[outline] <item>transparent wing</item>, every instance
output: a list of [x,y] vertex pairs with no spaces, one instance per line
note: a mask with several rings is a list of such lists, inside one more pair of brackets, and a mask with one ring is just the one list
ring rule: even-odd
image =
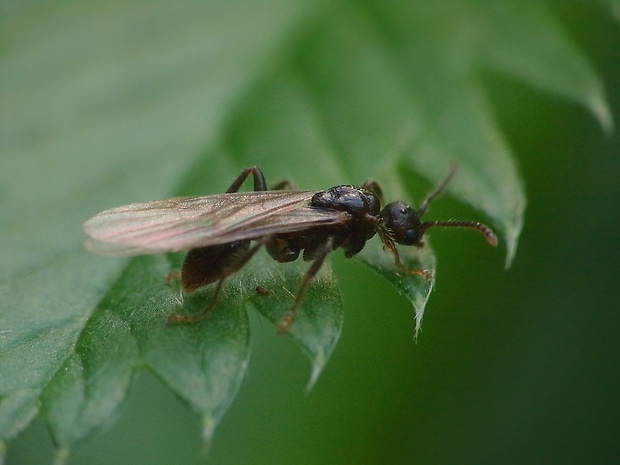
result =
[[156,201],[132,204],[104,211],[85,222],[83,228],[89,238],[86,242],[86,248],[95,253],[122,256],[171,252],[255,238],[270,234],[299,231],[310,227],[342,223],[348,217],[347,213],[316,209],[308,206],[310,199],[318,191],[259,191],[253,192],[230,193],[199,197],[182,197]]

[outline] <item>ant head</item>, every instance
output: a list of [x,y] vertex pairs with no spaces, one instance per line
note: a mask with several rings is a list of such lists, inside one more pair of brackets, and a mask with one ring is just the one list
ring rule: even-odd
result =
[[411,245],[419,247],[423,246],[423,235],[426,230],[433,227],[467,228],[476,230],[483,234],[488,243],[493,246],[497,246],[497,239],[492,230],[485,225],[477,222],[469,221],[457,221],[453,220],[441,221],[431,221],[421,222],[421,215],[425,212],[421,209],[416,211],[408,205],[401,201],[397,201],[389,204],[381,211],[380,217],[382,222],[388,230],[394,241],[399,244],[406,245]]
[[380,216],[383,223],[391,233],[394,240],[399,244],[408,245],[422,246],[422,237],[424,230],[420,221],[420,217],[416,211],[408,205],[401,201],[395,201],[385,206],[381,212]]
[[476,230],[482,234],[490,245],[497,246],[497,239],[492,230],[484,224],[472,221],[458,221],[454,220],[440,221],[431,221],[421,222],[421,218],[427,210],[429,203],[443,191],[456,172],[457,165],[453,164],[450,172],[440,185],[422,201],[417,211],[401,201],[393,202],[387,205],[381,212],[380,217],[382,222],[388,230],[394,241],[403,245],[413,245],[419,247],[423,245],[422,237],[425,231],[429,228],[436,227],[467,228]]

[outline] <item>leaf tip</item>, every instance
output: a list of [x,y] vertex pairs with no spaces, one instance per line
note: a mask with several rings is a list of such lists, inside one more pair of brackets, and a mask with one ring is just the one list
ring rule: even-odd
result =
[[209,451],[212,443],[213,435],[217,425],[217,421],[215,417],[207,414],[203,416],[203,421],[201,439],[201,446],[202,452],[206,455]]
[[591,94],[586,103],[588,108],[602,128],[606,135],[610,135],[614,130],[614,123],[613,116],[605,96],[599,92]]
[[314,386],[327,362],[327,358],[323,352],[317,353],[312,362],[311,376],[305,388],[305,394],[308,395]]
[[54,458],[53,465],[63,465],[67,464],[71,454],[69,449],[65,447],[61,447],[57,449],[57,450]]
[[435,273],[433,273],[428,285],[425,293],[417,294],[415,298],[412,302],[414,308],[415,316],[414,341],[417,341],[418,336],[420,332],[425,309],[427,303],[434,288],[435,280]]
[[523,221],[522,216],[517,223],[509,227],[504,228],[504,236],[506,244],[506,251],[505,268],[506,270],[511,267],[515,257],[518,246],[518,242],[523,225]]

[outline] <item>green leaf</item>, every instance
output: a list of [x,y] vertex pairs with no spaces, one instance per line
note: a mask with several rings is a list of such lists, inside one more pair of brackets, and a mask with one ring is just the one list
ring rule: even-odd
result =
[[[88,320],[68,356],[47,385],[42,395],[43,411],[57,444],[64,448],[70,447],[114,419],[123,403],[135,371],[142,367],[149,367],[182,398],[204,417],[204,439],[209,442],[214,427],[235,394],[246,368],[249,355],[249,326],[246,313],[238,298],[230,298],[199,324],[170,327],[166,324],[166,316],[180,309],[178,290],[165,283],[165,277],[169,270],[169,262],[163,257],[137,257],[114,284]],[[205,296],[195,295],[182,308],[199,313],[205,305]]]
[[[604,128],[612,127],[602,84],[586,58],[539,2],[476,2],[472,1],[385,3],[267,0],[251,3],[235,0],[226,2],[84,2],[2,4],[0,15],[0,99],[2,109],[0,131],[0,344],[0,440],[14,439],[39,413],[45,417],[63,456],[77,444],[117,418],[138,369],[151,370],[202,417],[206,442],[237,392],[249,360],[248,302],[275,325],[288,312],[308,263],[277,264],[260,253],[241,273],[227,280],[217,305],[200,324],[167,327],[165,317],[174,312],[199,313],[213,295],[210,287],[182,299],[175,283],[166,284],[166,274],[179,266],[179,258],[149,257],[129,261],[89,256],[82,247],[81,223],[98,211],[117,205],[172,196],[222,192],[243,168],[259,164],[272,182],[289,177],[302,188],[315,189],[372,178],[381,182],[388,200],[420,198],[423,192],[404,182],[410,168],[433,184],[445,176],[453,160],[461,165],[448,193],[485,214],[506,243],[508,265],[516,253],[526,200],[516,161],[493,115],[480,75],[490,68],[512,75],[533,87],[579,103],[594,114]],[[342,304],[328,264],[309,287],[289,331],[291,340],[308,356],[312,364],[311,387],[335,347],[343,322]],[[376,237],[360,257],[411,300],[416,310],[416,334],[434,281],[402,273]],[[427,249],[417,252],[401,251],[406,267],[434,270],[434,254]],[[266,288],[269,295],[256,292],[256,285]]]
[[360,255],[360,259],[390,282],[394,287],[412,303],[414,310],[415,323],[414,334],[416,338],[421,328],[425,307],[434,287],[436,267],[434,253],[426,245],[423,249],[415,250],[400,250],[399,254],[401,261],[408,271],[424,272],[422,275],[410,274],[395,267],[392,255],[375,247],[367,247]]
[[[343,312],[341,300],[336,280],[332,274],[329,263],[323,266],[310,284],[287,332],[312,362],[312,373],[307,389],[313,386],[329,358],[337,343],[343,323]],[[274,262],[263,254],[249,272],[255,282],[263,288],[268,294],[255,293],[252,302],[258,311],[277,326],[289,312],[299,289],[307,266],[299,263],[291,264],[281,264],[274,266]]]

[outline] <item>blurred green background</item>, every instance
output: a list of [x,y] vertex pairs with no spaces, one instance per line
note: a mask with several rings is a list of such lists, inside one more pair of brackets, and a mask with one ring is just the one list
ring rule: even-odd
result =
[[[489,72],[483,78],[500,125],[517,158],[527,188],[528,204],[523,233],[513,266],[505,271],[502,250],[492,250],[475,235],[436,232],[431,237],[438,260],[437,288],[430,300],[421,334],[414,344],[412,306],[372,271],[336,253],[333,261],[345,300],[345,325],[338,347],[313,391],[305,396],[304,387],[309,375],[308,363],[288,339],[274,336],[274,329],[252,312],[253,352],[248,375],[220,426],[206,460],[212,464],[551,464],[612,464],[620,461],[620,365],[618,277],[620,214],[620,142],[616,131],[608,136],[583,108],[534,90],[517,81]],[[199,442],[200,420],[152,376],[142,373],[118,422],[77,450],[69,463],[184,464],[205,461]],[[620,25],[599,6],[571,2],[553,5],[553,11],[603,79],[613,114],[620,115]],[[48,463],[54,452],[44,424],[37,419],[8,449],[7,464]],[[474,211],[446,196],[432,208],[434,218],[477,217]],[[429,189],[429,184],[420,187],[420,197]]]

